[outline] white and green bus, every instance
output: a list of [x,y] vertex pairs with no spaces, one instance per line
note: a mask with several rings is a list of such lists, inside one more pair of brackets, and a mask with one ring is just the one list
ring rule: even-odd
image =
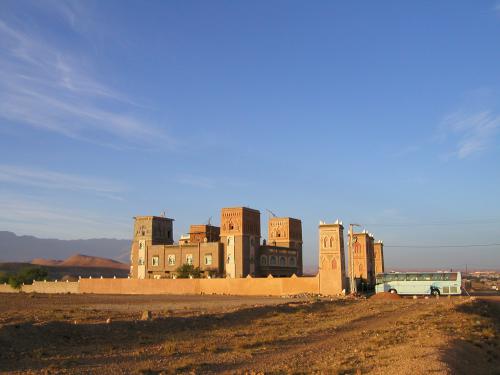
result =
[[376,275],[376,293],[385,292],[395,293],[403,295],[461,295],[461,272],[395,272],[393,273],[385,273]]

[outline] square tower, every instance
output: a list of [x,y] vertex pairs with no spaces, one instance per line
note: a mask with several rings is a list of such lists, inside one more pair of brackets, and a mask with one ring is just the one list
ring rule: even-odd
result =
[[302,259],[302,231],[301,220],[288,217],[273,217],[269,219],[268,226],[269,245],[289,248],[297,250],[297,275],[301,277],[303,268]]
[[189,242],[192,243],[214,242],[218,242],[220,238],[220,228],[216,226],[208,225],[190,225],[189,238]]
[[260,211],[245,207],[233,207],[231,208],[223,208],[221,212],[221,222],[220,235],[221,241],[224,245],[224,259],[226,276],[231,278],[240,277],[245,277],[248,275],[255,275],[256,271],[255,266],[255,259],[257,251],[260,245]]
[[374,243],[374,250],[375,270],[375,274],[384,273],[385,269],[384,264],[383,243],[380,239]]
[[164,217],[152,216],[138,216],[134,218],[134,235],[131,247],[131,276],[135,278],[145,278],[148,255],[148,249],[155,245],[169,245],[173,244],[173,223],[174,219]]
[[343,228],[342,224],[338,222],[331,224],[320,222],[319,229],[319,273],[320,293],[324,295],[332,295],[339,294],[346,288],[345,271],[345,262],[343,234]]
[[360,282],[370,285],[375,285],[374,252],[374,240],[372,235],[365,231],[353,234],[353,246],[352,250],[353,254],[353,270],[349,271],[354,273],[354,278],[362,281]]

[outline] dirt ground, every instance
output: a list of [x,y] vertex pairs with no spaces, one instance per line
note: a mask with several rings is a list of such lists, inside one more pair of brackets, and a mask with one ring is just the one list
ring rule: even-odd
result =
[[[467,298],[411,299],[324,299],[310,298],[294,299],[255,297],[206,296],[115,296],[81,295],[0,294],[0,373],[90,373],[94,374],[247,373],[411,374],[500,374],[500,297],[488,297],[472,300]],[[140,317],[145,309],[151,311],[151,319],[143,321]]]

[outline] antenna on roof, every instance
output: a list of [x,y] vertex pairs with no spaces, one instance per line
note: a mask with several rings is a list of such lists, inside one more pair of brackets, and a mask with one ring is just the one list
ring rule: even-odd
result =
[[266,211],[271,215],[274,217],[277,217],[277,215],[270,210],[266,208]]
[[211,215],[208,219],[207,224],[209,227],[211,225],[211,221],[212,217]]
[[167,212],[163,211],[160,216],[162,217],[166,217],[166,213]]

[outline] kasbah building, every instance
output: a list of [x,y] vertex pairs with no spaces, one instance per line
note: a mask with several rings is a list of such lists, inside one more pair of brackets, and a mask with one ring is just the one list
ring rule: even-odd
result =
[[[161,216],[135,216],[133,241],[131,247],[131,278],[136,279],[169,279],[176,278],[176,271],[182,264],[189,264],[199,268],[204,278],[232,278],[294,277],[303,275],[302,246],[302,222],[298,219],[287,217],[270,217],[268,223],[268,240],[261,240],[260,211],[245,207],[231,207],[221,209],[221,226],[205,225],[191,225],[189,234],[182,236],[176,245],[173,239],[173,219]],[[338,294],[348,289],[344,243],[343,225],[338,220],[331,224],[320,222],[319,233],[319,284],[328,285],[327,289],[333,293]],[[354,233],[352,242],[353,260],[351,267],[358,285],[374,286],[375,282],[375,275],[384,271],[383,241],[375,241],[373,235],[364,231],[360,233]]]

